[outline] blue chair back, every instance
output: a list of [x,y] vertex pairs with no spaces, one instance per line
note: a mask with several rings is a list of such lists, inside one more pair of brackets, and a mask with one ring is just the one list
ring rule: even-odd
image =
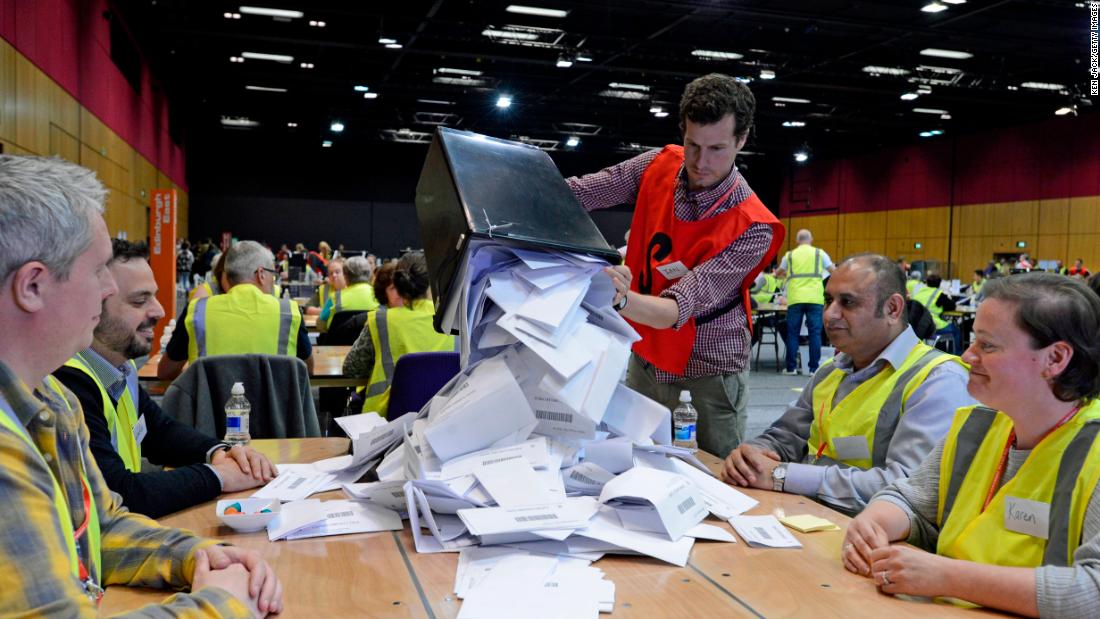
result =
[[418,411],[449,381],[460,372],[460,355],[456,352],[422,352],[405,354],[398,359],[395,365],[387,412],[387,419],[391,420],[411,411]]

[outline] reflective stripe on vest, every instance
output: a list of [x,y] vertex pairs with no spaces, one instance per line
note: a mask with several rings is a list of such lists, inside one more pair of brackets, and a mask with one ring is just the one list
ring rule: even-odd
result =
[[[52,470],[24,427],[18,421],[4,399],[0,395],[0,425],[18,436],[28,444],[41,460],[42,466],[49,470],[54,493],[51,498],[62,534],[63,544],[67,549],[69,557],[69,568],[74,578],[80,581],[80,557],[74,533],[73,515],[69,508],[67,497]],[[99,518],[94,495],[89,491],[90,502],[88,514],[89,522],[86,533],[91,561],[91,579],[98,584],[102,573],[101,562],[101,536]],[[61,384],[53,376],[47,376],[46,383],[48,388],[56,394],[71,412]],[[74,435],[70,440],[77,441],[77,448],[81,460],[80,479],[84,488],[89,488],[83,449]]]
[[[990,564],[1023,567],[1037,567],[1041,565],[1072,566],[1074,553],[1081,543],[1085,514],[1100,475],[1100,402],[1092,399],[1074,417],[1035,446],[1015,475],[998,489],[988,507],[983,512],[982,507],[1013,426],[1012,420],[1002,413],[980,406],[959,408],[944,445],[940,468],[940,485],[937,509],[937,522],[941,529],[936,552],[945,556]],[[1009,530],[1005,527],[1007,497],[1036,501],[1049,505],[1047,539]]]
[[291,299],[276,299],[250,284],[242,284],[221,295],[200,299],[189,306],[184,322],[190,336],[188,360],[213,355],[236,354],[256,354],[295,355],[297,348],[297,338],[302,318]]
[[759,303],[767,303],[771,301],[775,293],[779,287],[779,280],[773,274],[764,274],[765,282],[761,289],[755,293],[752,294],[753,298]]
[[[125,387],[116,406],[107,391],[93,371],[77,356],[66,362],[64,366],[80,371],[89,377],[100,391],[103,414],[107,422],[112,446],[119,455],[128,471],[139,474],[141,468],[141,448],[134,435],[134,429],[138,421],[137,409],[129,389]],[[128,361],[133,367],[133,371],[137,371],[133,361]]]
[[375,361],[364,401],[363,412],[377,412],[385,416],[388,409],[389,393],[396,361],[406,354],[413,352],[439,352],[456,350],[456,338],[436,332],[433,326],[434,306],[430,300],[422,299],[415,302],[411,309],[407,306],[389,309],[383,306],[368,316],[367,325],[375,352]]
[[942,329],[947,326],[947,320],[942,317],[943,308],[936,303],[942,293],[939,289],[926,286],[911,295],[912,299],[925,306],[931,315],[935,324],[937,330]]
[[824,285],[822,280],[823,262],[821,250],[810,245],[801,245],[786,255],[788,270],[787,295],[788,305],[801,304],[824,304]]
[[361,282],[336,291],[333,296],[334,304],[326,324],[328,326],[339,311],[371,311],[379,309],[379,304],[374,295],[373,288],[370,284]]
[[[962,363],[959,358],[934,349],[919,342],[907,355],[904,362],[896,370],[887,364],[873,377],[859,385],[839,402],[833,403],[837,390],[847,374],[831,365],[822,366],[814,376],[811,387],[811,404],[814,416],[807,442],[809,453],[816,453],[823,440],[827,441],[822,460],[841,463],[862,469],[885,466],[890,443],[905,408],[905,403],[910,395],[927,377],[933,369],[946,362]],[[861,435],[866,438],[871,459],[838,459],[833,442],[836,438]],[[819,418],[824,414],[824,424]]]

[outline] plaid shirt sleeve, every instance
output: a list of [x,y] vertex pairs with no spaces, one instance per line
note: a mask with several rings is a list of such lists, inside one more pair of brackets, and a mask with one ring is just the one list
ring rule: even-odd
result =
[[[119,497],[108,490],[88,448],[88,432],[74,396],[66,390],[69,407],[43,388],[33,395],[5,369],[0,374],[0,391],[19,418],[29,420],[25,426],[37,449],[9,431],[0,431],[0,531],[0,561],[9,568],[0,571],[0,615],[36,616],[97,617],[96,608],[70,570],[68,550],[54,509],[52,475],[57,475],[67,496],[80,496],[79,465],[81,456],[88,465],[88,479],[99,512],[102,541],[102,585],[118,584],[183,589],[189,586],[195,565],[194,550],[217,543],[180,530],[164,528],[144,516],[132,514],[119,506]],[[148,606],[127,615],[137,617],[250,617],[248,609],[223,589],[208,588],[196,593],[174,595],[159,606]],[[74,510],[78,521],[84,518],[79,502]]]
[[579,177],[570,177],[565,180],[586,211],[601,209],[623,204],[634,204],[636,199],[644,171],[660,152],[658,149],[641,154],[630,159],[597,172]]

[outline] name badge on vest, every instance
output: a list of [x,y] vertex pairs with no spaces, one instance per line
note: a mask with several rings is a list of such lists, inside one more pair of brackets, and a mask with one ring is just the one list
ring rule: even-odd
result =
[[667,280],[673,280],[678,279],[690,272],[690,271],[680,260],[669,264],[655,266],[657,269]]
[[1044,539],[1048,539],[1049,516],[1050,505],[1047,503],[1008,496],[1005,504],[1004,527],[1011,531]]
[[832,445],[835,453],[838,460],[864,460],[872,458],[871,456],[866,436],[848,436],[832,438]]
[[141,415],[133,429],[133,433],[136,443],[140,444],[146,435],[147,431],[146,419],[145,419],[144,415]]

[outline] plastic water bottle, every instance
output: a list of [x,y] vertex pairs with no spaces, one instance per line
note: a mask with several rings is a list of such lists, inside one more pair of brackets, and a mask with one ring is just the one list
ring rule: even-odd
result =
[[696,449],[698,446],[696,432],[698,415],[696,409],[691,405],[692,398],[689,390],[682,390],[679,399],[681,404],[673,411],[674,441],[674,446]]
[[226,425],[226,433],[223,442],[233,445],[244,445],[249,443],[250,439],[249,428],[249,422],[251,405],[244,395],[245,391],[242,382],[236,382],[231,389],[231,397],[225,405]]

